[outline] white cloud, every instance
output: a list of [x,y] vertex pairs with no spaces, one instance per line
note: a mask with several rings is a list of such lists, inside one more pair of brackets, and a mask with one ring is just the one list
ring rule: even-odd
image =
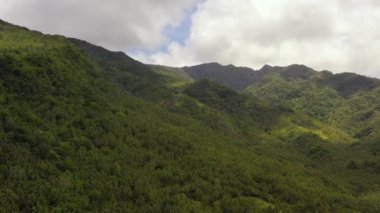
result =
[[380,77],[380,62],[377,58],[380,53],[380,4],[378,0],[235,0],[208,0],[199,6],[197,12],[193,15],[191,33],[183,46],[173,42],[169,47],[169,52],[158,52],[150,56],[136,57],[152,63],[180,66],[205,62],[216,61],[226,64],[234,64],[258,68],[266,63],[276,65],[287,65],[295,63],[301,63],[320,70],[326,69],[338,72],[348,71]]
[[194,4],[195,0],[162,0],[158,1],[154,0],[88,0],[61,0],[57,1],[47,0],[0,0],[0,18],[12,23],[26,26],[33,29],[42,31],[46,33],[59,34],[80,38],[116,50],[122,50],[127,48],[136,47],[154,48],[165,43],[166,39],[162,33],[165,26],[172,25],[178,25],[187,10]]
[[[117,0],[62,0],[58,1],[46,0],[0,0],[0,18],[10,22],[48,33],[61,34],[87,40],[114,50],[125,50],[138,47],[151,50],[168,43],[167,51],[158,51],[152,54],[144,52],[134,52],[133,56],[145,62],[177,66],[191,65],[199,63],[215,61],[225,64],[232,64],[259,68],[264,64],[268,64],[284,66],[295,63],[305,64],[319,70],[326,69],[337,72],[347,71],[380,77],[380,62],[377,58],[380,53],[380,0],[232,0]],[[163,33],[165,27],[169,25],[175,26],[180,24],[186,13],[196,2],[200,2],[196,11],[192,16],[192,24],[189,36],[185,42],[171,42]]]

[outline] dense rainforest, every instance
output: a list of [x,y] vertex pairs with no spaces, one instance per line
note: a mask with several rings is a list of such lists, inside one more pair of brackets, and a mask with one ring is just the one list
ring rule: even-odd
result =
[[336,74],[326,71],[318,72],[302,65],[283,67],[264,66],[261,70],[221,65],[215,63],[179,68],[143,64],[120,52],[112,52],[87,42],[56,35],[47,35],[0,21],[0,212],[380,212],[380,80],[350,73]]

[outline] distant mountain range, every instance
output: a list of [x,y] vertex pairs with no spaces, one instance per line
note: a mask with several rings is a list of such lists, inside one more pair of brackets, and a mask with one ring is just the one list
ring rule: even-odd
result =
[[[364,76],[353,73],[344,73],[334,74],[329,71],[316,71],[304,65],[295,64],[286,67],[282,67],[265,65],[259,70],[255,70],[245,67],[237,67],[233,65],[224,66],[217,63],[209,63],[188,67],[174,68],[159,66],[152,66],[154,70],[161,73],[175,78],[177,82],[183,80],[184,85],[188,84],[194,81],[207,80],[220,83],[244,94],[248,94],[265,103],[276,106],[285,106],[297,112],[301,112],[326,122],[332,123],[343,128],[355,137],[362,137],[364,131],[366,136],[378,134],[377,126],[379,126],[379,104],[374,104],[380,95],[380,80],[378,79]],[[369,97],[373,97],[373,100],[368,100]]]
[[275,74],[279,74],[283,78],[288,81],[297,80],[311,81],[317,84],[331,87],[338,91],[338,93],[344,97],[348,97],[360,91],[368,91],[372,90],[380,85],[380,80],[352,73],[348,73],[334,74],[328,71],[318,72],[310,68],[303,65],[292,65],[285,67],[281,67],[265,65],[259,70],[254,70],[250,68],[242,67],[236,67],[232,65],[223,66],[217,63],[210,63],[189,67],[185,67],[183,68],[189,76],[196,80],[207,79],[222,83],[230,87],[238,90],[242,90],[253,84],[257,83],[263,80],[268,76]]

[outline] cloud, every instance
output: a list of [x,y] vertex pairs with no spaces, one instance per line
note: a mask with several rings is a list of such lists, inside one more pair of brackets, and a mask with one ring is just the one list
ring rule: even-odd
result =
[[179,25],[187,9],[193,5],[195,0],[162,0],[158,1],[152,0],[111,0],[107,1],[101,0],[61,0],[57,1],[45,0],[1,0],[0,13],[1,18],[13,23],[26,26],[33,29],[42,31],[46,33],[59,34],[80,38],[116,50],[122,50],[133,47],[138,48],[154,48],[161,45],[169,39],[164,36],[162,30],[168,26],[174,26]]
[[138,58],[147,62],[177,66],[181,66],[213,61],[217,61],[226,64],[233,64],[258,68],[264,64],[281,65],[287,65],[295,63],[301,63],[320,70],[326,69],[338,72],[353,72],[380,77],[380,60],[376,59],[380,52],[380,2],[375,0],[255,0],[209,0],[198,5],[198,9],[192,18],[192,25],[188,39],[182,45],[174,41],[168,46],[168,50],[149,55],[134,55]]
[[222,63],[259,68],[265,64],[284,66],[295,63],[308,65],[318,70],[329,70],[337,72],[355,72],[366,75],[380,77],[380,62],[377,58],[380,53],[380,1],[376,0],[221,0],[141,0],[137,1],[129,0],[62,0],[58,1],[44,0],[1,0],[0,9],[0,17],[10,22],[48,33],[65,35],[80,38],[106,47],[113,50],[124,50],[142,62],[178,66],[182,66],[215,61]]

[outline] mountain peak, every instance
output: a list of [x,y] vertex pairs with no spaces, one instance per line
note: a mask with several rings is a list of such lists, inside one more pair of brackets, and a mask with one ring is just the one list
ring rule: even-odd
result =
[[204,63],[196,66],[205,66],[218,67],[222,67],[224,66],[217,62],[211,62],[209,63]]
[[273,66],[266,64],[260,69],[260,71],[269,70],[273,69]]
[[238,90],[245,88],[247,85],[251,84],[256,77],[257,73],[253,69],[244,67],[237,67],[233,65],[228,65],[224,66],[218,63],[213,63],[203,64],[195,66],[189,67],[184,68],[187,73],[191,77],[196,80],[207,79],[219,82]]
[[302,64],[292,64],[288,66],[285,68],[294,69],[312,69]]

